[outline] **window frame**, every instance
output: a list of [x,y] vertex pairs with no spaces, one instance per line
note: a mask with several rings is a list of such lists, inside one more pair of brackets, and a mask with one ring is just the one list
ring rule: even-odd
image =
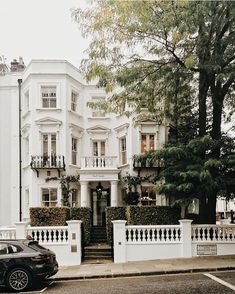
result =
[[[78,138],[77,138],[73,136],[71,138],[71,164],[74,165],[78,165]],[[74,147],[73,141],[76,140],[76,149],[72,148]],[[75,164],[73,160],[74,158],[73,156],[75,155],[76,160],[74,161],[76,161]]]
[[[141,133],[140,144],[140,152],[141,154],[145,154],[150,151],[155,150],[156,150],[156,133]],[[145,143],[146,149],[144,150],[143,140],[143,136],[146,136]],[[151,146],[151,136],[153,136],[153,145],[154,145],[152,149]]]
[[[42,85],[40,86],[40,90],[41,108],[44,109],[56,109],[58,106],[58,99],[57,86],[55,85]],[[45,100],[48,99],[48,106],[44,106],[44,100]],[[51,93],[49,93],[43,92],[43,89],[48,89],[48,92],[52,92]],[[55,101],[55,106],[51,106],[52,101]],[[43,97],[43,93],[48,94],[49,96],[47,96]],[[52,93],[55,95],[50,96]],[[54,89],[54,92],[51,90]],[[49,91],[50,89],[51,91]]]
[[[41,203],[42,207],[56,207],[58,203],[58,188],[54,187],[42,187],[41,190]],[[49,196],[48,201],[43,200],[43,190],[47,190],[49,191]],[[50,192],[52,191],[55,190],[56,192],[56,200],[51,200],[51,194]],[[53,203],[55,203],[55,205],[50,205]],[[48,203],[48,205],[45,205],[45,203]]]
[[[127,140],[126,136],[122,136],[124,137],[119,138],[119,144],[120,160],[120,164],[123,165],[127,164],[128,163],[127,156]],[[122,142],[124,141],[125,143],[125,149],[122,148],[123,146]],[[125,158],[125,162],[124,160]]]
[[[76,91],[72,90],[71,93],[71,101],[70,108],[72,112],[76,112],[77,114],[78,110],[78,103],[79,95]],[[74,96],[75,94],[75,101],[73,101]],[[73,108],[74,105],[74,110]]]
[[[106,113],[102,110],[97,108],[92,108],[92,118],[104,118],[106,117]],[[105,97],[102,96],[98,97],[94,96],[91,99],[93,104],[94,103],[101,102],[105,101]]]

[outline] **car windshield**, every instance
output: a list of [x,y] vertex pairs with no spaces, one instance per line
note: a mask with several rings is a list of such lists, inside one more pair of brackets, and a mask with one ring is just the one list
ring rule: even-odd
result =
[[49,250],[44,247],[40,245],[39,245],[37,241],[33,241],[28,243],[28,247],[29,247],[34,250],[36,251],[41,250]]

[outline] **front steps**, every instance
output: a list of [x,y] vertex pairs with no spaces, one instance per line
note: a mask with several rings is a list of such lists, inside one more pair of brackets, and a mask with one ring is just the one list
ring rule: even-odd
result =
[[83,262],[88,263],[103,263],[112,262],[112,247],[108,244],[105,243],[101,244],[100,243],[94,244],[96,243],[88,245],[84,249],[84,257]]
[[112,262],[112,248],[108,243],[107,245],[106,227],[94,226],[91,231],[91,240],[89,245],[88,245],[84,248],[83,261],[85,263],[105,263]]
[[107,242],[106,227],[98,226],[94,226],[93,228],[92,226],[91,233],[91,239],[90,243],[105,243]]

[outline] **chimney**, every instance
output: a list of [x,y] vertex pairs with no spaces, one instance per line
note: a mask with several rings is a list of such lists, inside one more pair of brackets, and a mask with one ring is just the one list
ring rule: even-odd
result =
[[12,59],[14,60],[11,62],[11,67],[10,68],[11,72],[15,72],[19,70],[17,70],[18,68],[18,61],[16,59]]
[[11,61],[11,66],[10,68],[11,72],[16,72],[23,71],[25,69],[25,65],[23,61],[23,58],[21,57],[19,57],[19,61],[16,60],[18,59],[13,59],[12,63]]

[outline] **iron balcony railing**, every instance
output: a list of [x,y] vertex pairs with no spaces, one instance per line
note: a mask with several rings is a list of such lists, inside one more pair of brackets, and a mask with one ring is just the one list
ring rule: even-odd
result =
[[31,164],[30,164],[32,169],[65,169],[65,165],[64,156],[60,155],[53,155],[49,156],[41,155],[34,155],[36,156],[31,156]]
[[164,164],[163,160],[159,159],[155,159],[150,157],[150,158],[146,155],[134,155],[133,158],[133,167],[134,169],[145,168],[160,168],[164,166]]

